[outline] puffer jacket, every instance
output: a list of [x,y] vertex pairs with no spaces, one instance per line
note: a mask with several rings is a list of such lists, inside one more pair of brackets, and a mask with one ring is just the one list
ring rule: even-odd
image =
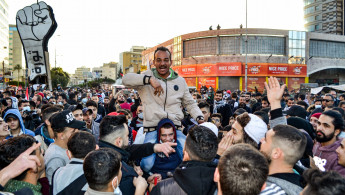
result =
[[[124,76],[122,82],[126,87],[131,88],[137,89],[141,99],[144,107],[144,113],[143,111],[144,118],[143,127],[156,127],[160,120],[164,118],[168,118],[173,121],[176,126],[181,126],[181,120],[185,117],[182,111],[181,104],[184,106],[194,119],[197,119],[198,116],[203,116],[203,115],[197,104],[193,99],[190,93],[187,85],[184,79],[171,69],[170,70],[172,74],[169,78],[165,79],[161,78],[155,69],[145,71],[143,74],[128,73]],[[156,79],[161,85],[164,91],[164,93],[159,96],[154,96],[154,88],[150,84],[144,85],[144,81],[145,75],[150,76]]]

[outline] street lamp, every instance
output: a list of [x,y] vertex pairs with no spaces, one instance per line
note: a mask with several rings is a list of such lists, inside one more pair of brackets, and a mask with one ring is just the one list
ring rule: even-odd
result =
[[246,1],[246,33],[245,48],[246,53],[245,62],[245,91],[247,91],[247,78],[248,80],[247,76],[247,72],[248,66],[247,61],[248,45],[248,34],[247,29],[248,31],[247,26],[247,0]]

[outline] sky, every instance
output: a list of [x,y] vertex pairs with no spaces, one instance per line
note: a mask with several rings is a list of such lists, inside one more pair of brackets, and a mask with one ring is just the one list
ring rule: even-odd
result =
[[[246,0],[215,0],[211,1],[201,0],[176,0],[172,1],[152,0],[133,0],[129,1],[119,0],[45,0],[46,3],[52,7],[58,26],[57,30],[49,41],[48,48],[50,55],[50,61],[52,68],[56,65],[69,73],[74,73],[75,69],[82,66],[91,67],[98,67],[105,63],[113,61],[118,62],[120,52],[129,51],[132,46],[140,46],[151,47],[164,42],[174,37],[189,33],[208,30],[211,25],[215,28],[219,24],[222,29],[238,28],[242,23],[245,28],[246,14]],[[248,28],[262,28],[296,30],[304,30],[303,5],[303,0],[248,0]],[[9,23],[14,25],[17,11],[36,2],[36,0],[7,0],[9,7]]]

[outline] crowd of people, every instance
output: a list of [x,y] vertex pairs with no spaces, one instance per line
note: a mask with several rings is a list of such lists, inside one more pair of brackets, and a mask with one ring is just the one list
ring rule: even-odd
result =
[[102,194],[122,194],[127,195],[152,194],[233,195],[313,194],[338,195],[345,194],[345,100],[345,94],[337,94],[335,90],[325,94],[306,95],[300,94],[289,94],[276,78],[271,77],[265,85],[265,93],[221,90],[203,87],[198,91],[191,92],[183,78],[171,69],[171,54],[167,48],[160,47],[155,51],[154,68],[141,74],[127,73],[123,78],[123,83],[128,89],[115,91],[97,88],[88,89],[70,88],[51,91],[40,88],[30,90],[28,98],[23,91],[14,91],[11,87],[1,94],[0,143],[0,194],[83,194],[89,195]]

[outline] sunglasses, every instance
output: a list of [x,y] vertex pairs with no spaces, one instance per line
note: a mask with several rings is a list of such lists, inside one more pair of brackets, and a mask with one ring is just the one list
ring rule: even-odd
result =
[[321,101],[324,101],[329,102],[333,100],[330,100],[324,99]]

